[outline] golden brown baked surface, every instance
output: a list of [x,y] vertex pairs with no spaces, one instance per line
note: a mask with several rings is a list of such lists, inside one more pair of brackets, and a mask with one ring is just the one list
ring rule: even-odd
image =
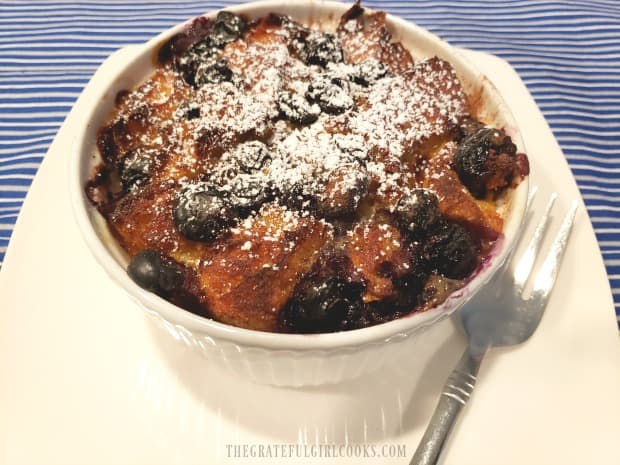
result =
[[183,31],[162,44],[158,54],[159,65],[153,75],[136,89],[119,93],[113,115],[99,133],[98,146],[103,161],[86,187],[89,197],[106,219],[112,232],[132,259],[128,271],[137,283],[186,308],[228,324],[262,331],[325,332],[366,327],[435,305],[471,277],[504,225],[493,200],[527,174],[527,159],[502,131],[478,122],[451,64],[436,57],[416,62],[402,44],[393,41],[383,13],[370,13],[356,5],[342,17],[335,33],[311,29],[275,13],[253,22],[222,12],[215,19],[197,18]]

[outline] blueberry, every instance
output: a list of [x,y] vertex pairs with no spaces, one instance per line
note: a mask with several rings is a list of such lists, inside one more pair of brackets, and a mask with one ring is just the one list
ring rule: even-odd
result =
[[207,183],[198,183],[186,186],[176,198],[173,211],[174,222],[181,234],[191,240],[207,242],[214,240],[222,231],[232,224],[235,214],[224,193]]
[[448,278],[455,279],[463,279],[473,272],[477,265],[477,247],[469,233],[462,227],[456,224],[440,221],[436,225],[428,235],[423,247],[423,256],[431,269]]
[[306,97],[311,103],[315,103],[326,113],[335,115],[343,113],[354,105],[353,99],[348,94],[346,90],[342,87],[343,83],[338,79],[331,78],[325,75],[320,75],[311,82],[306,93]]
[[271,189],[264,183],[264,179],[256,175],[241,173],[229,181],[226,188],[230,190],[230,201],[232,205],[242,213],[246,213],[252,210],[256,210],[260,205],[271,199]]
[[511,138],[502,131],[473,124],[462,127],[463,137],[454,156],[454,167],[460,179],[473,195],[479,198],[483,197],[487,191],[507,185],[514,169],[516,147],[512,142]]
[[127,270],[130,277],[141,287],[150,291],[155,291],[159,290],[159,278],[163,264],[159,253],[153,250],[148,249],[139,252],[133,256]]
[[120,175],[122,187],[124,192],[130,192],[144,185],[150,181],[153,160],[151,151],[136,150],[126,153],[122,160],[120,168]]
[[171,292],[179,289],[182,287],[184,280],[184,275],[181,269],[175,266],[168,265],[164,265],[161,270],[158,281],[159,287],[162,291],[167,292]]
[[176,265],[165,263],[157,251],[150,249],[146,249],[137,253],[132,259],[127,269],[129,276],[140,286],[149,291],[160,293],[168,293],[181,288],[184,281],[184,276],[182,270]]
[[196,86],[196,74],[200,66],[204,63],[215,61],[220,52],[218,48],[211,38],[206,38],[196,43],[185,52],[178,60],[177,67],[183,78],[189,85]]
[[439,203],[436,194],[430,190],[426,189],[414,189],[410,195],[403,195],[397,203],[395,210],[397,221],[401,228],[410,233],[419,233],[425,231],[439,219]]
[[391,273],[390,277],[394,286],[398,291],[398,295],[394,305],[404,311],[410,311],[417,303],[424,286],[428,279],[428,264],[422,254],[423,249],[421,243],[414,241],[406,244],[405,246],[409,253],[409,267],[407,272]]
[[374,59],[369,59],[356,66],[354,71],[351,76],[354,82],[364,87],[372,85],[377,81],[387,76],[388,74],[388,68],[382,63]]
[[459,128],[458,140],[459,142],[466,138],[470,136],[475,132],[483,128],[484,128],[484,124],[477,120],[473,119],[467,119],[462,122]]
[[232,42],[240,37],[246,25],[242,18],[228,11],[220,11],[215,20],[212,39],[221,47],[225,46],[228,43]]
[[191,43],[191,38],[185,33],[179,33],[174,35],[163,44],[160,48],[157,55],[158,63],[163,64],[177,61],[188,49]]
[[311,280],[302,284],[296,295],[289,303],[283,312],[286,326],[293,331],[305,333],[328,332],[340,330],[345,322],[351,319],[352,315],[359,312],[362,305],[361,294],[362,286],[349,283],[338,278],[332,277],[322,280]]
[[212,37],[207,37],[197,42],[189,48],[186,53],[186,57],[195,59],[199,61],[203,60],[217,56],[220,52],[217,46],[211,38]]
[[233,77],[233,73],[228,64],[227,60],[223,59],[211,59],[199,64],[196,70],[194,80],[196,88],[208,84],[216,84],[227,81],[231,82]]
[[281,117],[296,124],[303,125],[311,124],[317,120],[320,114],[320,109],[318,105],[310,104],[303,96],[284,91],[278,98],[278,107]]
[[106,126],[100,130],[97,139],[97,146],[105,162],[110,163],[114,163],[121,152],[122,142],[127,136],[126,123],[122,117],[115,122]]
[[324,67],[329,63],[341,63],[343,60],[343,52],[341,44],[338,38],[333,34],[313,31],[306,37],[304,45],[300,53],[300,58],[307,64],[312,65],[316,65]]
[[239,145],[230,155],[233,161],[240,171],[249,174],[261,170],[270,161],[271,157],[269,150],[265,144],[259,141],[251,141]]

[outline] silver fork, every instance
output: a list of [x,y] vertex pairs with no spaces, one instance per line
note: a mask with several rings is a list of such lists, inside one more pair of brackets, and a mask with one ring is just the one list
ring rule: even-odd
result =
[[[549,222],[550,214],[557,196],[554,192],[550,198],[544,212],[524,253],[514,267],[505,266],[488,286],[486,290],[460,311],[460,318],[468,340],[468,345],[457,365],[447,380],[435,411],[410,464],[415,465],[427,465],[436,464],[457,417],[474,389],[480,364],[489,348],[519,344],[527,340],[537,328],[543,314],[556,278],[572,227],[578,204],[575,200],[568,212],[534,281],[531,294],[524,296],[524,290],[531,274]],[[528,200],[528,210],[532,203],[534,195]]]

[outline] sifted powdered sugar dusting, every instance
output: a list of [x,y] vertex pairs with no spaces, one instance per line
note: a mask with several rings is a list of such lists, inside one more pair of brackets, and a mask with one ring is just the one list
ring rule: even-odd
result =
[[[283,60],[281,47],[273,47],[277,58],[274,62],[280,64],[295,63],[287,67],[298,76],[306,76],[310,83],[299,80],[283,81],[282,77],[265,79],[258,73],[244,78],[244,82],[249,82],[250,92],[243,94],[230,83],[203,88],[199,93],[203,110],[194,130],[196,138],[205,129],[219,128],[225,134],[231,131],[245,132],[253,130],[258,134],[271,133],[264,141],[269,152],[269,161],[251,176],[238,177],[234,183],[262,184],[285,196],[297,195],[325,200],[325,186],[336,172],[357,172],[365,167],[379,185],[379,193],[388,188],[406,188],[401,182],[401,173],[387,170],[383,160],[373,158],[370,153],[378,148],[396,163],[419,143],[445,133],[447,129],[457,124],[466,114],[465,97],[454,73],[447,63],[435,60],[418,64],[408,76],[384,77],[366,88],[349,80],[359,68],[346,64],[331,64],[326,71],[316,66],[307,66],[292,57]],[[275,101],[281,89],[293,90],[301,98],[317,79],[338,82],[339,95],[328,94],[326,98],[339,99],[346,97],[348,109],[341,115],[321,114],[315,123],[302,126],[296,126],[273,120],[277,111]],[[230,174],[230,160],[234,151],[242,150],[243,144],[223,155],[213,170],[212,177],[222,179],[224,173]],[[353,188],[359,177],[349,175],[342,178],[338,189]],[[251,57],[263,49],[248,47],[245,51]],[[438,87],[438,83],[453,90],[446,92]],[[342,122],[343,132],[333,128]],[[253,93],[260,88],[259,98]]]
[[193,136],[197,141],[203,133],[216,129],[222,136],[252,132],[258,135],[266,134],[269,126],[269,122],[276,114],[273,104],[268,98],[261,98],[247,93],[232,83],[225,82],[217,85],[207,85],[200,88],[196,93],[194,103],[200,108],[200,117],[194,119]]
[[[369,175],[379,196],[389,191],[409,188],[411,175],[397,168],[401,159],[425,141],[445,133],[466,115],[466,100],[457,77],[448,63],[436,58],[418,63],[404,75],[393,75],[378,61],[370,60],[357,64],[338,62],[321,66],[305,63],[291,52],[286,42],[289,38],[281,28],[270,32],[269,40],[251,34],[229,45],[221,52],[233,73],[232,81],[208,82],[194,90],[184,84],[181,75],[175,80],[176,92],[168,90],[168,104],[175,105],[172,120],[155,121],[168,129],[167,151],[178,153],[170,158],[184,157],[188,166],[196,163],[191,158],[216,157],[205,165],[208,171],[200,174],[201,180],[212,181],[228,192],[241,192],[240,199],[261,195],[268,190],[284,204],[292,197],[298,197],[297,205],[308,205],[307,200],[336,205],[343,202],[333,197],[351,191],[355,205],[360,199],[359,187]],[[307,110],[315,113],[310,119],[292,117],[294,121],[307,124],[291,124],[281,119],[283,95],[289,95],[287,111],[295,114],[295,102],[307,102]],[[261,160],[254,160],[255,166],[238,166],[240,151],[247,159],[262,151]],[[140,97],[153,92],[154,83],[146,83],[130,101],[139,103]],[[188,150],[188,135],[196,147],[195,154]],[[333,176],[338,176],[338,183],[327,188]],[[182,185],[192,181],[181,176],[178,180]]]
[[418,63],[407,75],[386,78],[378,81],[370,90],[364,109],[352,117],[349,127],[353,133],[365,136],[370,145],[379,149],[386,150],[398,157],[403,156],[417,144],[423,143],[433,137],[444,134],[447,128],[456,126],[467,114],[467,104],[466,97],[452,68],[448,63],[438,59],[432,59]]

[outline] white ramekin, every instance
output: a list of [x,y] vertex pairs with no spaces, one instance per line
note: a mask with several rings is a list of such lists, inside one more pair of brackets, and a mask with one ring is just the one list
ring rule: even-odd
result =
[[[76,218],[85,240],[95,257],[111,278],[120,286],[178,341],[199,350],[212,361],[224,365],[256,382],[291,386],[314,385],[337,382],[370,372],[419,344],[430,343],[434,333],[426,329],[453,313],[487,282],[505,259],[516,238],[526,207],[528,181],[524,181],[507,197],[504,236],[497,243],[487,263],[464,288],[451,295],[443,304],[431,310],[372,327],[345,332],[313,335],[282,334],[261,332],[234,327],[192,314],[137,286],[126,274],[127,256],[112,237],[105,222],[85,196],[84,187],[100,157],[95,146],[97,131],[110,116],[115,96],[119,90],[134,88],[154,70],[154,57],[159,47],[167,38],[183,29],[182,23],[146,43],[137,58],[109,76],[108,85],[98,91],[83,121],[70,156],[70,191]],[[438,56],[451,62],[459,75],[468,94],[479,101],[479,115],[485,122],[505,129],[522,152],[524,145],[513,116],[492,84],[453,48],[429,32],[401,19],[388,15],[388,24],[395,38],[402,41],[415,58]],[[262,1],[237,6],[229,10],[257,18],[271,12],[286,14],[300,21],[329,25],[352,5],[330,1]]]

